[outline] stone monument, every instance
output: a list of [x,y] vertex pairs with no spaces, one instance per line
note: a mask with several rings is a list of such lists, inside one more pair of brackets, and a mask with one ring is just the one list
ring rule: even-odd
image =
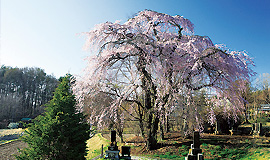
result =
[[113,159],[118,160],[120,159],[119,152],[116,140],[116,131],[112,130],[111,133],[111,142],[109,148],[108,146],[108,150],[105,151],[106,154],[105,159]]
[[214,134],[216,135],[220,134],[220,125],[217,119],[215,127],[215,131]]
[[131,159],[130,152],[130,146],[122,146],[121,149],[121,159],[129,159],[130,160]]
[[262,123],[254,123],[252,127],[253,133],[253,135],[261,135],[262,131]]
[[202,160],[204,159],[202,153],[202,149],[200,149],[200,139],[199,132],[195,131],[193,134],[193,144],[191,144],[191,149],[190,149],[188,154],[186,158],[185,156],[185,160]]

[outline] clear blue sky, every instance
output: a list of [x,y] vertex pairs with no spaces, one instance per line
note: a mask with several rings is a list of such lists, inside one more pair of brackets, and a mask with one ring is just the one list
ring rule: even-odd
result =
[[47,74],[53,74],[57,77],[65,75],[66,73],[79,74],[86,64],[83,59],[90,54],[82,50],[84,43],[84,38],[75,34],[89,31],[96,24],[108,21],[122,20],[124,22],[140,10],[149,9],[172,15],[181,15],[191,20],[195,26],[195,34],[209,36],[214,43],[222,43],[234,50],[246,50],[254,60],[256,67],[253,69],[259,74],[266,73],[270,73],[270,0],[1,0],[1,41],[0,64],[15,67],[39,67],[44,69]]

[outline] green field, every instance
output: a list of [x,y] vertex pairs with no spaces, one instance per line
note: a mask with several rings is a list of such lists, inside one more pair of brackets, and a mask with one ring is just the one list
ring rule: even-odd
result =
[[94,137],[93,137],[87,141],[88,152],[87,159],[89,160],[94,158],[100,155],[101,153],[101,148],[103,143],[104,152],[106,150],[110,143],[110,141],[106,139],[103,137],[102,137],[101,133],[97,133],[99,134],[94,135]]

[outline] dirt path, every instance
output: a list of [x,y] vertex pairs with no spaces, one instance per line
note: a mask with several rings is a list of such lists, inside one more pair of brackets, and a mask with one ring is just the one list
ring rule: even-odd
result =
[[17,140],[18,141],[13,141],[9,143],[0,145],[0,160],[15,160],[14,154],[18,154],[18,148],[22,149],[23,148],[27,147],[27,144],[21,141]]

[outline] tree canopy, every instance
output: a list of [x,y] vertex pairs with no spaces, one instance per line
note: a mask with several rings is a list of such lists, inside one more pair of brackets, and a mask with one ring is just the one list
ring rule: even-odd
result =
[[[106,118],[113,118],[116,114],[117,108],[121,107],[122,103],[127,102],[132,106],[141,108],[147,116],[145,120],[147,123],[148,148],[151,149],[156,143],[156,135],[159,118],[161,115],[173,110],[180,94],[187,97],[185,104],[185,113],[187,119],[195,119],[198,124],[200,120],[200,116],[197,111],[199,106],[192,105],[192,96],[195,91],[205,88],[211,88],[219,98],[227,99],[234,104],[230,109],[235,116],[243,107],[243,101],[237,92],[231,92],[237,86],[240,90],[245,88],[245,83],[254,73],[250,67],[253,63],[252,61],[244,51],[232,51],[228,49],[223,45],[214,45],[210,38],[206,36],[194,35],[194,26],[191,21],[179,15],[173,16],[149,10],[144,10],[128,20],[124,23],[116,22],[108,22],[96,25],[95,28],[85,34],[87,38],[85,47],[91,51],[92,55],[87,58],[88,64],[83,75],[76,83],[74,90],[77,96],[79,102],[83,105],[85,98],[93,97],[102,92],[113,98],[112,102],[103,109],[99,114],[92,114],[92,120],[97,120],[101,126],[106,124]],[[101,109],[90,105],[91,109],[94,112]],[[129,112],[132,115],[135,111],[131,109]],[[239,81],[235,87],[235,81]]]

